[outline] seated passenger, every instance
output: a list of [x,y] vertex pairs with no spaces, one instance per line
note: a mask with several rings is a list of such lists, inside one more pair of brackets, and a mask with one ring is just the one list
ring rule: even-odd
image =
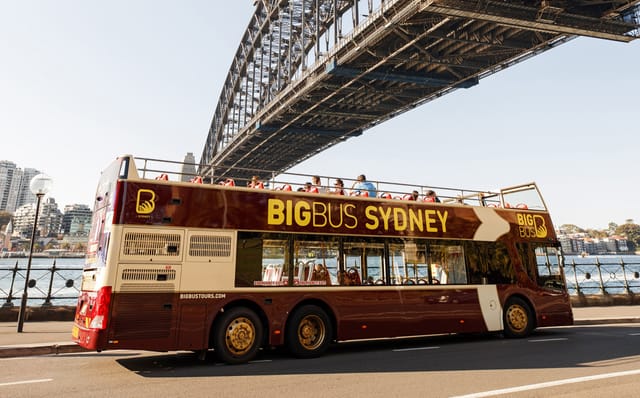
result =
[[376,198],[376,189],[373,183],[366,180],[366,175],[362,174],[357,177],[357,179],[352,186],[353,192],[360,192],[360,196],[366,196]]
[[440,200],[437,196],[435,192],[432,190],[430,190],[426,193],[424,201],[427,202],[440,202]]
[[248,185],[248,187],[253,188],[264,189],[264,185],[259,179],[259,177],[254,175]]
[[331,194],[340,195],[345,195],[344,190],[344,184],[342,179],[339,178],[335,180],[334,186],[335,188],[331,191],[330,192]]
[[325,193],[325,189],[323,188],[321,184],[321,180],[319,176],[315,175],[313,176],[312,177],[312,188],[315,189],[315,192],[311,191],[314,193]]
[[310,182],[306,182],[305,185],[304,191],[310,193],[319,193],[318,189]]

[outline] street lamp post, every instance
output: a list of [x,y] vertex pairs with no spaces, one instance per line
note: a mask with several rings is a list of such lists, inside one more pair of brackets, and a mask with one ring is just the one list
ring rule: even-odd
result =
[[36,234],[40,206],[42,197],[48,193],[52,185],[52,178],[44,174],[38,174],[30,182],[30,191],[35,194],[37,199],[34,223],[31,238],[24,287],[18,318],[17,332],[22,332],[24,323],[27,303],[30,271],[31,269],[32,255]]

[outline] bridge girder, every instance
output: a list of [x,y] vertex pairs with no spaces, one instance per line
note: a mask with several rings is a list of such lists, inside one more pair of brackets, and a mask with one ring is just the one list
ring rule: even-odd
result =
[[[640,1],[525,1],[447,0],[386,0],[375,7],[375,1],[341,0],[256,0],[256,9],[231,66],[215,112],[200,162],[200,173],[224,176],[230,168],[239,166],[247,169],[245,177],[255,173],[254,169],[284,170],[385,120],[460,88],[468,88],[478,83],[482,78],[579,36],[587,36],[620,41],[629,41],[639,37],[638,12]],[[361,21],[362,7],[369,13]],[[351,20],[344,18],[351,12]],[[345,32],[350,23],[351,32]]]

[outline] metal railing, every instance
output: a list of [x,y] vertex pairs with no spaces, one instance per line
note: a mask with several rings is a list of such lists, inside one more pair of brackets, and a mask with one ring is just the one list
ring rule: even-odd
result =
[[565,266],[564,270],[568,289],[572,295],[632,295],[640,293],[640,257],[635,261],[627,261],[626,263],[622,257],[616,260],[610,258],[606,261],[599,257],[595,257],[595,261],[582,261],[574,259],[565,262]]
[[[28,296],[28,305],[33,306],[39,304],[45,307],[54,305],[74,305],[80,292],[83,266],[66,266],[58,267],[55,259],[50,267],[36,266],[31,266]],[[23,293],[27,268],[16,261],[15,266],[0,266],[0,300],[3,308],[9,308],[18,305]]]
[[[632,296],[640,293],[640,255],[636,261],[626,261],[621,257],[617,259],[612,258],[602,259],[598,257],[585,259],[567,259],[564,269],[568,290],[572,296],[589,295],[599,296],[620,295]],[[51,266],[32,266],[29,287],[28,302],[30,306],[75,305],[80,289],[83,269],[81,265],[58,267],[54,258]],[[27,266],[20,266],[17,260],[14,266],[0,266],[0,300],[3,308],[8,308],[18,305],[22,295]]]

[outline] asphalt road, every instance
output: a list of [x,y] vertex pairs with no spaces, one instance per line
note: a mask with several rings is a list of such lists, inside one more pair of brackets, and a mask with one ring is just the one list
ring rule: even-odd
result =
[[276,351],[263,352],[255,361],[244,365],[228,365],[220,363],[213,355],[205,361],[200,361],[191,353],[155,353],[132,351],[93,352],[0,359],[0,397],[144,397],[287,397],[457,397],[474,398],[487,396],[516,397],[637,397],[640,386],[640,323],[539,329],[531,338],[516,340],[505,339],[498,335],[437,336],[405,340],[388,340],[338,344],[321,358],[305,360],[293,359],[284,352]]

